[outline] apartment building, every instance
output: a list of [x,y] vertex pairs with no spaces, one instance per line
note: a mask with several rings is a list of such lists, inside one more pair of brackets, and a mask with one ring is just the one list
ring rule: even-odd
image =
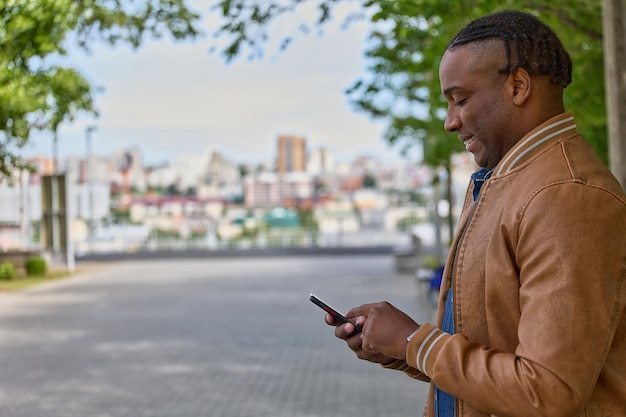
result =
[[245,206],[250,208],[282,206],[287,201],[296,203],[311,199],[314,195],[314,182],[312,177],[308,174],[304,172],[293,172],[282,174],[267,172],[249,176],[244,180],[244,202]]
[[304,137],[293,135],[282,135],[278,137],[277,144],[277,173],[281,174],[295,172],[302,172],[306,171],[306,163],[307,157],[306,144],[306,140]]

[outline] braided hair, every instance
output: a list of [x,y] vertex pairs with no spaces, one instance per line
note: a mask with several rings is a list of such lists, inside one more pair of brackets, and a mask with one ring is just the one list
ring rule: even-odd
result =
[[501,11],[475,20],[470,23],[457,34],[448,45],[447,49],[452,50],[473,43],[491,40],[501,40],[505,48],[508,66],[499,72],[505,73],[512,73],[523,67],[531,76],[536,75],[550,76],[550,83],[566,88],[572,81],[572,63],[569,55],[562,45],[554,31],[531,14],[518,11]]

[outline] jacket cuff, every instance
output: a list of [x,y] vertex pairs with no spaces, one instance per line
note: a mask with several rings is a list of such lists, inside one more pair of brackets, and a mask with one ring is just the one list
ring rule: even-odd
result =
[[421,372],[417,368],[412,367],[403,360],[399,359],[386,364],[381,364],[382,368],[400,371],[406,373],[410,377],[424,381],[428,381],[428,378]]
[[413,336],[407,346],[406,359],[406,363],[412,367],[420,371],[429,377],[432,373],[433,367],[439,352],[451,335],[436,327],[428,323],[424,323],[420,328]]

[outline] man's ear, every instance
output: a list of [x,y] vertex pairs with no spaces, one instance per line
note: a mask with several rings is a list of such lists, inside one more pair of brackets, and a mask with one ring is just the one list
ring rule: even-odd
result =
[[526,70],[522,68],[518,68],[515,72],[511,74],[513,85],[513,96],[512,94],[513,103],[518,106],[522,106],[529,98],[531,93],[531,88],[532,84],[530,76]]

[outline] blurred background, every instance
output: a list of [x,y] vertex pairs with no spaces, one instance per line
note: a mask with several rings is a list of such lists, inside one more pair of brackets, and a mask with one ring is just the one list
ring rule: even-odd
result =
[[533,12],[554,28],[573,58],[575,82],[565,90],[566,107],[574,112],[580,131],[623,184],[626,134],[625,84],[626,7],[622,0],[497,1],[275,0],[16,0],[0,2],[0,360],[4,370],[0,383],[0,414],[8,416],[322,416],[408,416],[421,414],[428,386],[356,359],[323,323],[323,312],[305,299],[312,291],[342,311],[366,302],[389,300],[419,322],[432,321],[441,274],[474,163],[455,136],[443,131],[446,103],[439,90],[438,63],[449,39],[471,19],[508,7]]
[[[74,260],[88,254],[193,249],[374,246],[394,250],[411,250],[416,238],[433,249],[436,264],[444,259],[470,173],[476,168],[456,138],[442,130],[445,106],[438,88],[437,66],[448,39],[470,19],[503,8],[520,8],[535,13],[555,28],[574,60],[574,83],[566,91],[567,107],[575,112],[581,130],[606,163],[620,171],[621,141],[611,142],[604,85],[605,63],[616,61],[602,32],[619,28],[597,11],[621,6],[616,2],[564,0],[546,7],[542,2],[489,2],[469,8],[437,2],[331,1],[150,1],[109,3],[95,0],[34,2],[25,0],[2,6],[4,22],[2,68],[2,145],[0,197],[0,250],[42,253],[49,263],[73,267]],[[622,40],[618,32],[610,32],[614,45]]]

